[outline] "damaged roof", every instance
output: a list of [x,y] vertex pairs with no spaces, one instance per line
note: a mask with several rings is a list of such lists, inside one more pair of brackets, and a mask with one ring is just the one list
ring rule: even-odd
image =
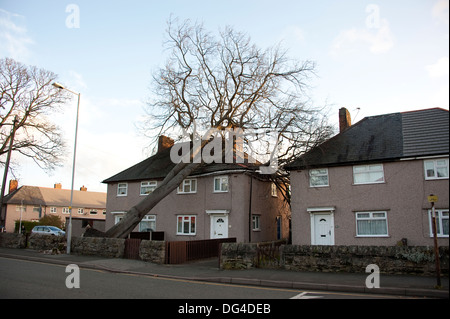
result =
[[[108,183],[145,180],[160,179],[164,179],[176,164],[171,161],[170,154],[173,145],[169,147],[159,151],[154,155],[122,171],[115,175],[104,180],[103,183]],[[247,154],[244,154],[244,163],[217,163],[205,164],[196,169],[190,176],[197,176],[202,174],[235,170],[256,170],[262,164],[257,161],[254,163],[249,163]]]

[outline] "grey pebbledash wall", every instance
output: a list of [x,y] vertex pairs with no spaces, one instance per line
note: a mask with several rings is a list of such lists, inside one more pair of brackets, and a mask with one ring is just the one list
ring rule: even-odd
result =
[[[285,269],[299,271],[342,272],[365,272],[365,268],[370,264],[376,264],[380,269],[380,273],[393,274],[406,274],[431,275],[435,273],[435,261],[433,247],[419,246],[320,246],[298,245],[287,245],[275,246],[270,249],[259,250],[258,244],[224,243],[222,247],[220,264],[222,269],[237,269],[260,268]],[[444,246],[439,249],[441,273],[449,275],[449,246]]]

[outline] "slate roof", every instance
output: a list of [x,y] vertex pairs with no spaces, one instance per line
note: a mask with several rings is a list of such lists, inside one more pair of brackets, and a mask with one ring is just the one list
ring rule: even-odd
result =
[[349,165],[376,162],[396,161],[402,158],[438,155],[449,155],[449,114],[448,110],[437,108],[367,117],[303,155],[293,162],[284,167],[288,170],[292,170],[319,167]]
[[[13,192],[5,196],[5,203],[10,204],[15,204],[51,206],[66,207],[70,206],[70,195],[71,191],[67,189],[60,189],[32,186],[22,186]],[[106,208],[106,193],[97,192],[79,191],[74,190],[73,203],[73,207],[84,208]]]
[[[169,147],[160,151],[154,155],[122,171],[115,175],[104,180],[103,183],[108,183],[132,181],[155,180],[164,179],[166,176],[176,164],[172,162],[170,155],[171,147]],[[238,163],[214,163],[203,165],[194,171],[190,176],[194,176],[209,173],[219,172],[233,170],[255,170],[259,167],[260,163],[252,164],[247,162],[242,164]]]

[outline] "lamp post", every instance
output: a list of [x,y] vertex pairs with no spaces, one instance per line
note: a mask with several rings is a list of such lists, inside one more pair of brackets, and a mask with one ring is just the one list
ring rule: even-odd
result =
[[75,170],[76,156],[77,143],[78,125],[79,112],[80,100],[80,93],[77,93],[66,88],[60,84],[55,82],[51,85],[59,89],[65,90],[69,92],[78,96],[77,109],[74,144],[73,162],[72,169],[71,194],[70,196],[69,217],[69,224],[67,228],[67,249],[66,251],[69,255],[71,251],[71,246],[72,224],[72,207],[73,203],[74,183]]

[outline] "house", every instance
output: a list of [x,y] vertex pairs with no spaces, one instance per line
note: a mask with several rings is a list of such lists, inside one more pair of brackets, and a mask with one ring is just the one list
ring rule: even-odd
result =
[[[246,163],[213,163],[200,167],[182,182],[180,186],[161,201],[145,216],[134,231],[142,232],[149,231],[162,231],[166,241],[180,241],[235,237],[238,242],[257,242],[287,238],[289,234],[289,207],[270,181],[259,178],[255,172],[256,166],[250,164]],[[156,154],[141,162],[103,181],[107,187],[106,230],[121,220],[128,210],[138,203],[157,187],[175,165],[170,158],[170,151],[174,144],[170,138],[162,136],[159,139],[158,150]]]
[[[66,217],[70,216],[69,208],[70,204],[71,190],[63,189],[61,184],[55,184],[53,188],[30,186],[25,186],[18,187],[17,181],[12,180],[10,184],[9,194],[4,197],[4,207],[2,217],[7,232],[13,232],[15,227],[15,221],[22,219],[25,221],[37,221],[45,215],[51,215],[58,216],[62,222],[66,222]],[[73,202],[72,217],[80,218],[88,220],[92,223],[94,219],[105,219],[106,205],[106,193],[89,191],[83,186],[79,190],[74,190],[73,197]]]
[[437,108],[367,117],[351,126],[349,112],[343,107],[339,112],[340,133],[297,159],[286,167],[291,173],[292,244],[311,245],[433,245],[433,237],[431,220],[431,205],[426,198],[432,194],[437,196],[438,200],[435,204],[437,220],[437,235],[439,245],[448,246],[449,228],[449,114],[447,110]]

